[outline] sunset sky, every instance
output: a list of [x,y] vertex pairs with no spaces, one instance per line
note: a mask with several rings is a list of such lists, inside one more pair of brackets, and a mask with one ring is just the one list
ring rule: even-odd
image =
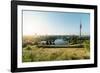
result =
[[85,35],[89,35],[90,33],[90,14],[88,13],[83,13],[67,12],[52,12],[48,11],[50,12],[40,11],[23,11],[23,35],[36,35],[34,34],[41,35],[79,35],[80,28],[79,30],[80,24],[80,20],[82,24],[82,34]]

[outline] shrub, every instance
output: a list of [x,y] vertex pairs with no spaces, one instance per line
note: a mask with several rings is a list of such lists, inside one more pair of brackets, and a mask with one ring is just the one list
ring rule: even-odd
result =
[[88,40],[86,40],[82,43],[84,44],[84,48],[88,51],[90,51],[90,41]]
[[33,40],[23,40],[22,45],[23,48],[28,46],[29,45],[31,46],[38,43],[36,42],[31,41]]
[[31,54],[32,53],[27,52],[23,52],[23,56],[22,61],[25,62],[31,62],[32,60],[32,58],[30,57],[32,57]]
[[31,46],[28,45],[26,48],[26,50],[32,50]]

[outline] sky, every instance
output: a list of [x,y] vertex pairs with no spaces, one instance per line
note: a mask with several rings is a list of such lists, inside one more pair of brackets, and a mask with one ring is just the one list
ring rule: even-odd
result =
[[80,31],[80,22],[82,25],[82,35],[89,35],[90,33],[90,14],[88,13],[84,13],[68,12],[61,12],[47,11],[49,12],[45,11],[25,11],[24,9],[22,17],[23,19],[23,35],[37,35],[35,34],[40,35],[79,35]]

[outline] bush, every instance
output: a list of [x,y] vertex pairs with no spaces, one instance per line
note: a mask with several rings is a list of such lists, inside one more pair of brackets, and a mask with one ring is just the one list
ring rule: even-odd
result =
[[84,44],[84,48],[89,51],[90,51],[90,41],[89,40],[85,40],[83,43]]
[[29,44],[31,46],[37,44],[37,42],[35,42],[28,40],[23,40],[22,45],[23,48],[28,46]]
[[32,57],[31,59],[32,56],[31,53],[27,52],[23,52],[23,56],[22,61],[25,62],[31,62],[32,61]]
[[26,50],[32,50],[31,46],[28,45],[26,48]]
[[27,43],[25,42],[23,42],[22,45],[23,48],[27,46]]

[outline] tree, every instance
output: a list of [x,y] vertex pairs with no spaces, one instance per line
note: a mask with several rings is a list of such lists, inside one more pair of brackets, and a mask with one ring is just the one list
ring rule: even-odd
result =
[[79,41],[77,36],[72,36],[69,41],[71,44],[77,44]]

